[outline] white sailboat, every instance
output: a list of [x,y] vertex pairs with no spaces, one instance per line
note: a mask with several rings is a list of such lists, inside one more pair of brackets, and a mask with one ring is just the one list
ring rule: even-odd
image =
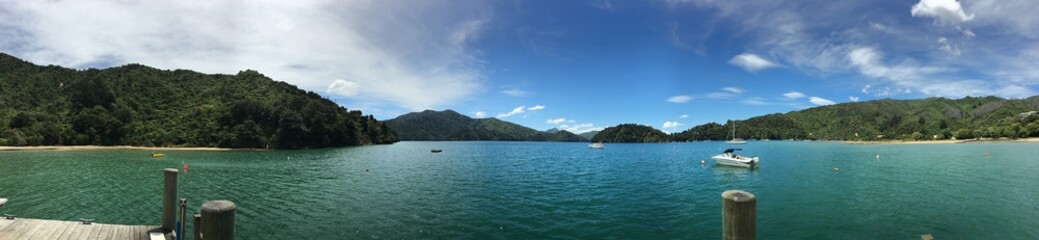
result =
[[591,143],[589,144],[589,148],[596,149],[604,149],[604,144],[601,142],[597,142],[599,143]]
[[735,136],[736,126],[736,121],[733,121],[733,122],[732,134],[730,140],[725,143],[732,144],[745,144],[748,142],[740,138],[736,138]]

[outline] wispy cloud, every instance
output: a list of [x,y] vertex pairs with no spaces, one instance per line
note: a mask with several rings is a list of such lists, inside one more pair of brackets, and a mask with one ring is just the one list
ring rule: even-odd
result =
[[836,103],[833,101],[819,97],[812,96],[814,97],[809,97],[809,102],[818,106],[832,105]]
[[[5,1],[0,7],[0,50],[39,64],[54,64],[79,68],[115,66],[130,63],[139,63],[165,69],[190,69],[202,72],[234,74],[241,70],[254,69],[272,78],[335,97],[369,102],[386,107],[420,110],[453,103],[471,95],[481,88],[484,78],[478,53],[472,42],[479,38],[489,15],[478,7],[461,8],[434,2],[403,4],[393,2],[360,0],[356,1],[148,1]],[[485,2],[460,0],[456,4],[468,6],[485,6]]]
[[559,125],[559,129],[568,131],[572,133],[579,134],[592,131],[601,131],[605,128],[601,127],[597,127],[592,123],[583,123],[571,125],[567,124]]
[[527,108],[527,110],[532,111],[536,111],[545,109],[545,106],[541,105],[537,105],[532,107]]
[[474,113],[474,117],[477,118],[483,118],[487,116],[485,112],[481,111],[477,111]]
[[528,93],[526,92],[521,90],[515,89],[510,89],[506,90],[500,91],[504,94],[508,96],[516,97],[520,97],[525,95]]
[[736,87],[724,87],[726,88],[722,88],[722,90],[736,94],[740,94],[744,92],[744,90],[740,88]]
[[782,94],[785,98],[790,99],[797,99],[806,97],[806,95],[802,93],[796,91],[793,91],[789,92]]
[[550,119],[546,120],[546,123],[554,125],[557,125],[566,122],[566,119],[564,118],[558,118],[556,119]]
[[853,102],[858,102],[859,100],[859,98],[855,96],[849,96],[849,100]]
[[693,99],[691,96],[685,95],[677,95],[679,96],[674,96],[667,99],[668,102],[677,103],[684,103],[688,102]]
[[740,102],[747,105],[751,105],[760,106],[769,105],[769,103],[765,101],[765,99],[764,98],[756,97],[752,97],[744,99]]
[[735,65],[744,69],[752,72],[760,70],[774,67],[779,66],[771,61],[766,60],[755,54],[748,53],[745,53],[734,56],[728,63]]
[[495,116],[498,118],[506,118],[517,114],[524,113],[525,106],[518,106],[511,111],[507,113],[501,113]]
[[687,114],[683,114],[679,116],[679,118],[684,119],[684,118],[688,118],[690,116]]

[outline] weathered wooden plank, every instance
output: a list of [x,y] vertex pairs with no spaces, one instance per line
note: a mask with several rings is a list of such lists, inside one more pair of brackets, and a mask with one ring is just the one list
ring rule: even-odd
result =
[[40,226],[28,232],[20,238],[23,239],[45,239],[45,236],[52,234],[57,228],[61,221],[49,220],[36,220],[40,222]]
[[46,220],[45,225],[46,223],[46,228],[42,228],[37,232],[31,235],[30,239],[54,239],[48,237],[55,234],[54,232],[60,231],[63,226],[62,226],[66,221],[50,220]]
[[19,239],[23,236],[30,232],[35,230],[42,225],[40,221],[32,221],[20,219],[17,219],[15,223],[11,227],[15,228],[8,228],[13,231],[6,232],[6,234],[0,235],[0,240],[15,240]]
[[109,239],[110,234],[112,229],[111,225],[105,224],[98,224],[98,229],[99,227],[100,231],[96,239],[102,240],[103,239]]
[[13,220],[9,220],[2,218],[0,218],[0,231],[1,231],[9,225],[15,221]]
[[67,231],[70,225],[68,221],[58,221],[60,222],[56,223],[54,228],[49,234],[40,236],[40,239],[61,239],[60,235]]
[[95,224],[87,225],[83,225],[84,229],[82,230],[82,234],[77,237],[77,239],[87,240],[90,239],[98,239],[97,237],[99,234],[100,229],[98,227],[95,222]]
[[64,230],[53,238],[51,239],[72,239],[73,235],[74,233],[75,235],[78,225],[78,223],[74,222],[66,222],[66,226]]
[[134,227],[129,225],[119,225],[119,229],[116,240],[117,239],[122,240],[131,240],[133,239],[132,234],[133,229],[134,231]]
[[6,240],[14,238],[14,235],[19,233],[18,232],[26,226],[27,222],[21,219],[9,220],[4,219],[0,221],[8,222],[6,228],[0,228],[0,240]]

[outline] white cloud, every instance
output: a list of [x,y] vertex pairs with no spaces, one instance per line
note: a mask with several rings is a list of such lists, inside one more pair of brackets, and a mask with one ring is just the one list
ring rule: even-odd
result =
[[662,130],[663,130],[667,133],[676,132],[676,131],[678,127],[683,125],[685,124],[675,121],[665,121],[662,126]]
[[572,119],[568,120],[567,119],[567,123],[575,123],[576,121]]
[[793,91],[789,92],[782,94],[785,98],[792,99],[797,99],[806,97],[806,95],[802,93],[796,91]]
[[741,101],[741,103],[749,105],[761,106],[765,105],[769,105],[769,103],[765,101],[765,99],[758,97],[750,97],[752,98],[748,98]]
[[532,111],[536,111],[540,110],[545,109],[545,106],[541,105],[536,105],[536,106],[528,108],[526,109]]
[[515,89],[510,89],[508,90],[503,90],[502,93],[509,96],[518,97],[526,95],[526,92],[521,90]]
[[566,119],[564,118],[558,118],[556,119],[550,119],[546,120],[546,124],[547,123],[555,125],[562,124],[560,123],[566,122]]
[[684,119],[684,118],[688,118],[689,117],[688,114],[683,114],[679,116],[679,118]]
[[855,96],[849,96],[849,100],[853,102],[858,102],[859,100],[859,98]]
[[833,101],[818,97],[812,96],[814,97],[809,97],[809,102],[818,106],[832,105],[836,103]]
[[677,95],[679,96],[674,96],[667,99],[668,102],[677,103],[684,103],[688,102],[693,99],[691,96],[683,95]]
[[955,56],[959,56],[961,53],[959,48],[952,45],[949,42],[946,37],[942,37],[938,39],[939,49],[948,53]]
[[486,113],[482,111],[476,111],[474,115],[476,119],[477,118],[482,118],[486,117]]
[[356,96],[360,90],[359,89],[359,85],[358,83],[341,79],[336,79],[326,90],[327,93],[332,93],[337,94],[341,96],[347,96],[349,97]]
[[911,10],[911,15],[914,17],[932,17],[943,22],[956,24],[972,20],[974,18],[974,14],[966,14],[958,1],[954,0],[922,0],[914,5]]
[[703,96],[706,98],[715,99],[728,99],[733,97],[737,95],[730,92],[712,92],[714,93],[709,93]]
[[740,88],[736,87],[724,87],[726,88],[722,88],[722,90],[737,94],[743,93],[744,90]]
[[489,16],[481,1],[451,1],[466,8],[434,2],[407,3],[369,0],[346,1],[198,1],[4,1],[0,6],[0,50],[41,65],[53,64],[78,68],[118,66],[129,63],[139,63],[163,69],[192,69],[200,72],[233,74],[246,69],[254,69],[276,80],[291,83],[303,89],[372,102],[387,107],[421,110],[452,103],[470,96],[480,88],[484,80],[479,52],[471,43],[478,38]]
[[513,110],[507,113],[501,113],[496,116],[498,118],[504,118],[518,114],[523,113],[524,113],[525,106],[520,106],[513,109]]
[[583,124],[569,125],[561,125],[558,127],[562,130],[565,130],[572,133],[579,134],[591,131],[601,131],[605,128],[601,127],[595,127],[593,123],[581,123]]
[[734,56],[728,63],[735,65],[744,69],[752,72],[777,66],[777,64],[764,59],[759,56],[755,54],[748,53],[745,53]]

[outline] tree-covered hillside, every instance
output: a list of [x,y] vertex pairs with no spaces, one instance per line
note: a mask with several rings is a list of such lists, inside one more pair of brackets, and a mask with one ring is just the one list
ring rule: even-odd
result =
[[606,128],[598,133],[590,140],[593,142],[624,143],[662,142],[669,142],[669,136],[663,132],[654,128],[648,126],[635,124],[622,124],[615,126]]
[[[953,137],[963,139],[983,137],[988,138],[1006,137],[1010,138],[1033,137],[1039,136],[1039,115],[1031,111],[1039,110],[1039,96],[1025,99],[1015,99],[1009,100],[995,97],[952,99],[934,98],[911,100],[894,100],[888,99],[863,102],[847,103],[818,107],[782,114],[773,114],[756,117],[737,122],[737,137],[755,139],[813,139],[836,140],[878,140],[895,139],[902,140],[945,139]],[[711,123],[697,126],[672,136],[674,141],[703,140],[722,140],[728,138],[732,123],[723,124]]]
[[0,52],[0,145],[28,146],[41,145],[126,145],[149,146],[198,146],[244,148],[312,148],[391,143],[398,141],[395,133],[382,123],[357,111],[350,111],[312,92],[307,92],[287,83],[275,81],[255,71],[247,70],[234,75],[203,74],[187,70],[161,70],[136,64],[106,69],[75,70],[56,66],[38,66]]
[[388,126],[399,134],[401,140],[427,141],[477,141],[481,140],[506,141],[587,141],[584,138],[563,130],[552,133],[539,131],[516,124],[493,118],[474,119],[451,110],[437,111],[428,110],[421,112],[415,112],[402,115],[396,118],[385,121]]

